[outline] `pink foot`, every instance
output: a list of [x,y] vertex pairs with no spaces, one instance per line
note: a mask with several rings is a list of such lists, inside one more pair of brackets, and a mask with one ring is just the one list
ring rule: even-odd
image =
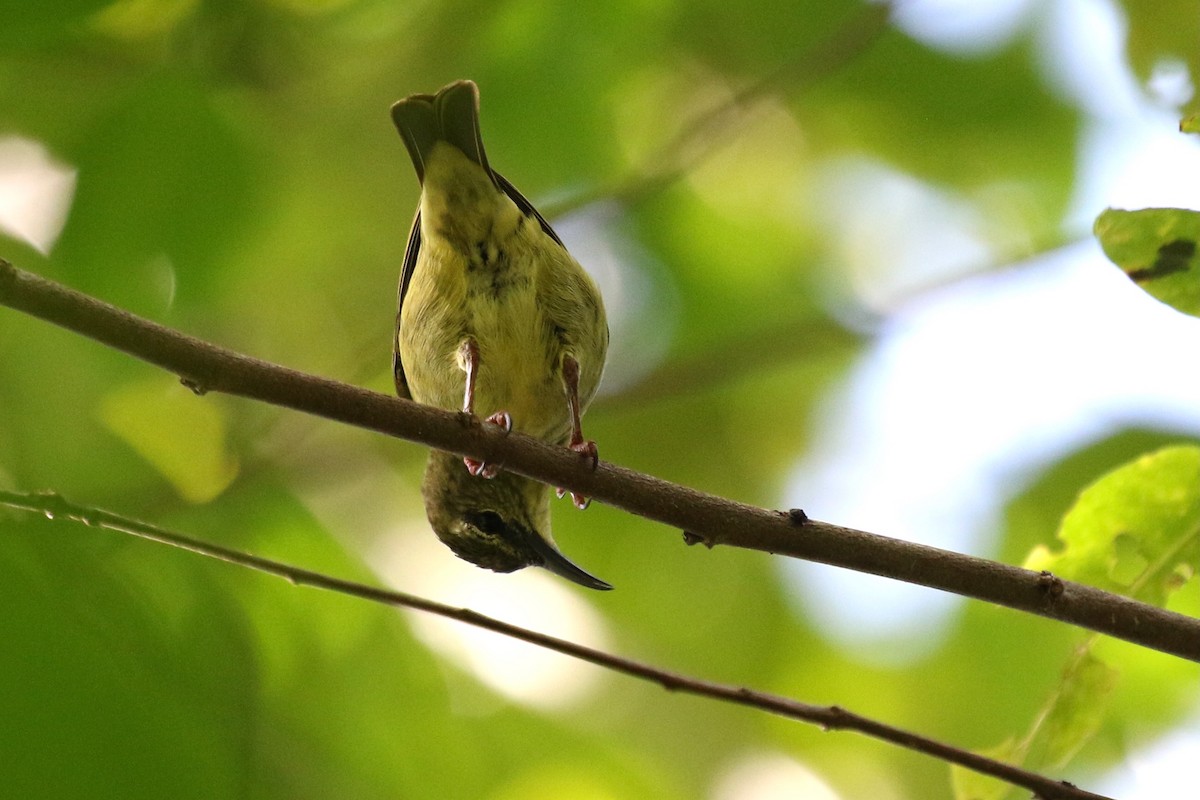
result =
[[511,432],[513,425],[511,415],[506,411],[501,410],[494,413],[485,419],[484,421],[500,427],[506,433]]
[[[498,473],[498,468],[470,457],[464,457],[463,461],[469,473],[473,476],[489,479],[493,478]],[[506,411],[497,411],[483,421],[501,428],[506,434],[512,431],[512,422],[511,415]]]
[[[596,469],[598,465],[598,449],[595,441],[584,441],[572,442],[567,446],[571,450],[590,460],[592,469]],[[586,509],[590,504],[591,498],[571,492],[573,505],[580,510]],[[556,488],[556,496],[561,499],[567,492],[561,488]]]
[[585,457],[591,461],[591,467],[594,472],[598,465],[598,449],[595,441],[589,440],[587,441],[573,442],[568,445],[569,449]]
[[496,467],[469,457],[464,457],[463,460],[468,472],[473,476],[488,479],[494,478],[498,471]]

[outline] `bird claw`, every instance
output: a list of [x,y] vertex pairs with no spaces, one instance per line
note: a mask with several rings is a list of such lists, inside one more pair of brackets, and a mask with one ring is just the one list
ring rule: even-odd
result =
[[468,472],[473,476],[488,479],[494,478],[498,471],[498,467],[470,457],[464,457],[463,460]]
[[493,424],[502,429],[505,434],[511,432],[513,425],[511,415],[506,411],[501,410],[493,413],[483,421]]
[[[498,471],[498,467],[470,457],[464,457],[463,461],[469,473],[473,476],[488,479],[494,478]],[[513,425],[511,415],[506,411],[497,411],[483,420],[501,429],[503,433],[507,434],[511,432]]]
[[[598,466],[598,449],[596,443],[590,440],[586,441],[572,441],[567,447],[571,450],[590,460],[593,472]],[[571,492],[572,503],[577,509],[584,510],[590,505],[591,498]],[[556,495],[560,499],[568,492],[564,489],[556,487]]]
[[[572,492],[571,493],[572,503],[577,508],[581,510],[588,508],[591,502],[591,498]],[[569,492],[561,487],[555,489],[557,498],[561,499]]]

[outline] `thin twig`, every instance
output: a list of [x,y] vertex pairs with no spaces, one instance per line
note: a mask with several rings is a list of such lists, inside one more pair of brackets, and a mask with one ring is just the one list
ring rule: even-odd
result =
[[[726,385],[770,369],[810,362],[817,358],[843,358],[864,345],[864,336],[839,326],[833,320],[808,318],[788,321],[735,337],[727,337],[713,344],[700,355],[679,357],[666,362],[643,377],[612,394],[602,394],[591,407],[608,411],[643,405],[681,396],[689,396],[716,386]],[[1091,239],[1090,234],[1068,235],[1055,232],[990,262],[964,265],[952,274],[910,287],[889,300],[889,307],[900,306],[918,297],[946,289],[983,275],[999,275],[1026,265],[1031,261],[1063,252]]]
[[679,358],[668,362],[615,393],[597,398],[591,408],[605,410],[643,408],[648,404],[676,397],[691,396],[716,386],[726,385],[746,376],[764,372],[771,368],[797,364],[821,358],[844,358],[862,345],[862,337],[826,319],[804,319],[786,322],[739,337],[729,337],[699,355]]
[[[788,321],[715,342],[699,355],[678,357],[667,361],[644,376],[611,394],[603,393],[590,407],[608,412],[628,408],[642,408],[647,404],[704,391],[716,386],[724,386],[771,369],[811,362],[818,358],[844,358],[863,346],[866,337],[839,326],[834,320],[806,318]],[[995,262],[966,265],[952,275],[924,282],[890,299],[889,306],[896,307],[928,293],[944,290],[982,275],[998,275],[1018,268],[1035,259],[1061,253],[1091,239],[1090,234],[1067,236],[1057,232]]]
[[378,588],[313,571],[192,538],[98,509],[73,504],[54,493],[24,494],[0,491],[0,505],[37,513],[51,519],[70,519],[87,525],[128,534],[285,579],[295,585],[308,586],[387,605],[423,611],[505,635],[621,673],[658,684],[668,691],[687,693],[757,709],[820,726],[827,730],[850,730],[952,763],[1024,788],[1047,800],[1108,800],[1102,796],[1059,781],[833,706],[818,706],[771,694],[685,675],[507,623],[469,609],[453,607],[412,594]]
[[541,210],[547,218],[554,219],[601,200],[631,203],[657,191],[686,174],[742,129],[738,124],[744,117],[746,108],[770,92],[785,87],[794,92],[842,68],[868,49],[887,28],[893,4],[884,2],[868,4],[824,39],[805,49],[727,99],[697,114],[647,160],[643,167],[612,183],[595,187],[558,202],[543,204]]
[[710,495],[602,461],[596,468],[573,452],[515,432],[507,435],[472,418],[298,372],[224,349],[141,318],[0,260],[0,303],[57,324],[176,373],[197,392],[220,391],[310,413],[476,459],[560,487],[685,531],[686,542],[742,547],[819,562],[935,588],[1073,624],[1200,663],[1200,620],[1099,589],[985,559],[809,519],[800,510],[772,511]]

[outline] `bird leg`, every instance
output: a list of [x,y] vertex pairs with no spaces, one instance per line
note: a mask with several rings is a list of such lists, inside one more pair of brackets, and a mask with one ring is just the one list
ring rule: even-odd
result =
[[[466,374],[463,405],[463,413],[474,416],[474,401],[480,356],[477,342],[468,336],[461,344],[457,353],[459,364]],[[497,475],[497,467],[469,457],[463,457],[464,463],[471,475],[489,479]],[[512,419],[508,411],[496,411],[483,421],[499,426],[506,434],[512,430]]]
[[[568,407],[571,417],[571,437],[568,444],[568,448],[590,460],[594,471],[598,464],[598,448],[594,441],[584,439],[581,426],[581,409],[578,393],[579,371],[579,363],[572,355],[564,355],[562,363],[562,377],[567,398]],[[571,492],[572,502],[579,509],[586,509],[590,503],[590,498]],[[558,488],[556,492],[559,499],[565,494],[565,490]]]

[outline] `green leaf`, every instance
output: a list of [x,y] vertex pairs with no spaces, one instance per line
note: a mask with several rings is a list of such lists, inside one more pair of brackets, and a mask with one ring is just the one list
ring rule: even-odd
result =
[[[1061,682],[1036,715],[1027,733],[1020,739],[1009,738],[1000,745],[977,752],[983,755],[1040,772],[1061,770],[1100,728],[1109,709],[1109,702],[1117,685],[1119,672],[1092,654],[1090,638],[1077,652],[1064,670]],[[1018,790],[1010,784],[957,766],[951,766],[952,786],[956,800],[1000,800],[1018,796]]]
[[4,755],[4,795],[9,797],[172,798],[244,797],[248,773],[254,768],[256,727],[260,722],[256,665],[236,602],[231,601],[228,583],[206,563],[67,521],[49,521],[28,515],[0,513],[0,677],[0,750]]
[[[1012,785],[996,778],[973,771],[957,765],[951,765],[951,781],[954,800],[1003,800],[1013,789]],[[999,745],[977,751],[981,755],[1009,763],[1021,763],[1025,754],[1019,750],[1022,744],[1011,738]]]
[[1130,64],[1141,81],[1148,81],[1163,65],[1179,65],[1185,69],[1193,86],[1200,77],[1200,50],[1196,46],[1200,33],[1200,19],[1193,0],[1158,0],[1152,3],[1125,0],[1122,4],[1127,29],[1126,44]]
[[69,38],[74,30],[90,15],[105,6],[108,0],[58,0],[52,3],[26,2],[19,0],[0,0],[0,18],[4,21],[0,28],[0,42],[6,50],[14,49],[35,49],[56,41]]
[[1136,283],[1152,296],[1182,312],[1200,317],[1200,261],[1197,257],[1197,241],[1200,237],[1200,213],[1181,209],[1162,208],[1130,211],[1107,208],[1097,219],[1093,229],[1107,257],[1122,269]]
[[1029,740],[1030,746],[1039,745],[1045,748],[1036,759],[1039,769],[1050,768],[1059,769],[1066,765],[1086,742],[1100,729],[1108,710],[1108,702],[1117,684],[1120,672],[1092,654],[1090,644],[1083,647],[1064,672],[1063,679],[1056,694],[1048,701]]
[[1195,113],[1187,116],[1182,119],[1180,123],[1180,131],[1184,133],[1200,133],[1200,113]]
[[195,13],[198,4],[197,0],[117,0],[94,16],[90,24],[94,30],[125,42],[133,42],[167,35]]
[[62,155],[80,174],[68,219],[55,248],[55,259],[74,286],[146,314],[173,303],[176,310],[210,298],[218,276],[229,268],[232,246],[255,224],[256,193],[264,178],[266,158],[251,159],[251,145],[236,124],[236,117],[194,73],[180,69],[165,69],[105,93],[112,98],[88,118],[88,125]]
[[226,449],[226,422],[221,407],[210,399],[199,400],[172,379],[156,377],[150,380],[124,386],[110,393],[101,404],[100,416],[106,426],[160,472],[183,498],[193,503],[205,503],[222,493],[238,474],[238,462]]
[[[1064,517],[1058,535],[1064,546],[1057,554],[1039,545],[1026,560],[1026,568],[1051,571],[1058,575],[1160,604],[1193,574],[1196,557],[1200,554],[1200,446],[1171,446],[1143,456],[1108,473],[1084,490]],[[1060,683],[1036,715],[1027,733],[1020,739],[1011,739],[982,753],[1037,771],[1060,770],[1099,731],[1108,713],[1120,673],[1092,653],[1097,637],[1092,635],[1082,643],[1064,669]],[[1011,786],[958,768],[951,768],[956,800],[1000,800],[1017,795]]]
[[1055,554],[1043,545],[1035,549],[1024,564],[1029,569],[1050,571],[1064,577],[1161,605],[1176,590],[1193,576],[1200,551],[1200,446],[1171,446],[1139,458],[1112,471],[1084,490],[1064,519],[1057,535],[1064,547]]

